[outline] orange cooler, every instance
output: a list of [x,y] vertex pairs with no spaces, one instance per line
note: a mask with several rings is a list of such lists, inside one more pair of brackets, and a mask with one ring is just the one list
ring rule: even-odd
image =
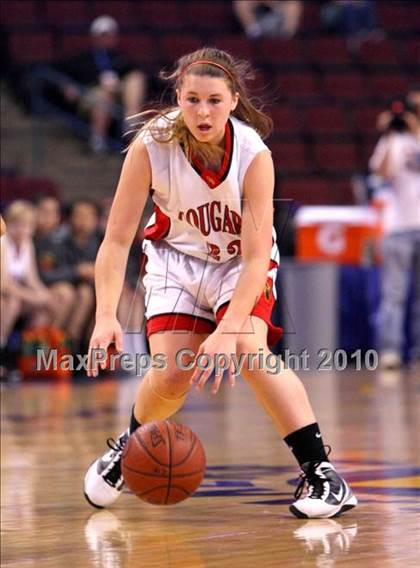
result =
[[369,264],[376,261],[377,242],[380,234],[380,221],[378,213],[373,207],[349,206],[303,206],[298,211],[295,217],[295,222],[297,238],[297,258],[302,261],[333,261],[345,264]]

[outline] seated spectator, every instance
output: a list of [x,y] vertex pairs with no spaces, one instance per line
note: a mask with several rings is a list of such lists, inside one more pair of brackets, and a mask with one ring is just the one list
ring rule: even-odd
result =
[[299,25],[303,7],[303,2],[299,1],[259,0],[234,0],[233,5],[234,11],[242,26],[247,36],[251,39],[257,39],[261,37],[279,37],[287,39],[292,37],[296,34]]
[[99,154],[107,151],[107,138],[110,126],[115,116],[115,102],[121,101],[125,117],[137,114],[141,108],[145,97],[146,79],[144,73],[139,70],[136,65],[117,49],[119,38],[119,26],[115,19],[109,16],[100,16],[93,21],[90,28],[92,47],[88,51],[56,63],[55,68],[68,77],[67,81],[63,80],[60,86],[62,93],[67,101],[75,106],[79,112],[86,114],[90,117],[90,147],[93,153]]
[[67,327],[68,332],[73,342],[73,349],[78,350],[89,333],[87,327],[91,321],[95,302],[94,291],[94,266],[101,239],[98,226],[99,220],[99,209],[95,203],[87,199],[80,199],[74,203],[71,209],[69,221],[69,232],[64,240],[63,245],[66,251],[66,257],[67,263],[70,268],[70,280],[76,288],[76,298],[70,321]]
[[52,295],[40,279],[37,268],[32,238],[34,233],[36,215],[34,207],[27,201],[16,201],[8,207],[5,213],[7,232],[1,239],[1,284],[0,288],[1,306],[0,346],[2,351],[2,360],[6,359],[5,352],[10,335],[18,319],[23,316],[27,319],[27,326],[34,327],[47,325],[51,322],[54,306]]
[[324,27],[327,31],[348,37],[348,47],[351,51],[355,51],[359,48],[361,43],[367,39],[383,39],[383,33],[378,29],[376,19],[374,2],[370,0],[335,0],[327,3],[321,10],[321,21]]
[[51,292],[55,300],[56,309],[54,311],[53,325],[68,332],[67,325],[74,310],[76,298],[76,291],[73,284],[74,272],[68,261],[65,241],[68,231],[61,223],[61,208],[59,200],[55,197],[44,196],[37,200],[37,222],[34,242],[38,268],[41,279]]

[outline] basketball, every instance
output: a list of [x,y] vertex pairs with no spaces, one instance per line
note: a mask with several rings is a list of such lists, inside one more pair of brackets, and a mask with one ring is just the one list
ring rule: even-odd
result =
[[198,487],[203,479],[206,466],[206,461],[204,449],[200,440],[187,426],[168,421],[154,421],[138,428],[130,437],[125,446],[122,458],[122,471],[124,479],[128,487],[138,498],[152,504],[163,505],[175,504],[189,497]]

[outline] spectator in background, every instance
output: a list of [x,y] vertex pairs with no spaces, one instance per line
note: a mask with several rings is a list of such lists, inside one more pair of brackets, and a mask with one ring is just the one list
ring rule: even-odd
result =
[[37,226],[34,241],[39,273],[42,280],[50,290],[55,300],[56,307],[54,315],[53,325],[67,332],[67,325],[75,307],[76,291],[73,282],[73,269],[69,264],[65,244],[65,240],[68,230],[61,224],[61,206],[59,201],[56,197],[44,196],[37,200]]
[[348,37],[348,47],[350,51],[357,51],[364,40],[369,39],[383,39],[383,33],[378,30],[376,19],[374,2],[367,0],[335,0],[327,3],[321,10],[320,18],[323,26],[327,31]]
[[60,86],[65,99],[76,106],[83,113],[87,113],[90,117],[90,147],[93,153],[99,154],[107,151],[107,137],[111,123],[116,117],[116,107],[115,103],[121,101],[125,117],[137,114],[140,110],[145,99],[146,79],[144,73],[139,70],[136,65],[120,52],[117,48],[119,40],[119,27],[117,22],[113,17],[103,15],[97,18],[92,22],[90,30],[92,46],[90,50],[59,62],[54,67],[68,77],[68,81],[63,80]]
[[69,334],[73,342],[73,348],[76,352],[83,344],[88,325],[92,317],[95,302],[94,291],[94,266],[97,254],[101,241],[101,236],[99,230],[99,222],[100,212],[98,207],[94,202],[87,199],[81,199],[72,204],[69,220],[69,233],[63,242],[66,252],[67,262],[70,268],[71,280],[76,290],[76,296],[73,310],[67,328]]
[[[375,149],[370,161],[371,170],[389,182],[391,194],[385,202],[382,276],[382,294],[378,322],[378,340],[381,366],[385,369],[401,367],[403,361],[404,335],[404,319],[410,286],[410,275],[414,275],[411,323],[412,323],[412,349],[409,357],[413,361],[420,362],[420,106],[414,104],[419,101],[420,92],[411,91],[408,104],[398,101],[393,103],[386,128]],[[384,116],[381,123],[385,126]]]
[[0,345],[2,353],[2,360],[6,359],[5,352],[9,337],[16,323],[21,316],[27,317],[29,326],[33,327],[47,325],[51,322],[54,304],[52,295],[39,278],[32,238],[35,230],[36,214],[35,209],[31,203],[22,200],[13,202],[4,213],[7,226],[7,232],[1,240],[1,319]]
[[234,11],[242,26],[248,38],[253,39],[257,39],[263,37],[278,37],[288,39],[294,36],[298,29],[303,8],[303,2],[299,1],[259,0],[234,0],[233,5]]

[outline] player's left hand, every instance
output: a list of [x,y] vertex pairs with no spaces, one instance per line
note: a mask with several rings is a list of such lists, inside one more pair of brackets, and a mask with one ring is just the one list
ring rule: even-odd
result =
[[189,382],[199,390],[203,388],[213,371],[215,376],[212,392],[214,395],[218,392],[223,376],[225,369],[228,376],[228,383],[232,388],[235,384],[235,367],[232,360],[232,355],[236,355],[237,337],[233,334],[221,333],[216,329],[200,346],[196,357],[196,361],[202,355],[206,355],[211,363],[204,371],[197,366]]

